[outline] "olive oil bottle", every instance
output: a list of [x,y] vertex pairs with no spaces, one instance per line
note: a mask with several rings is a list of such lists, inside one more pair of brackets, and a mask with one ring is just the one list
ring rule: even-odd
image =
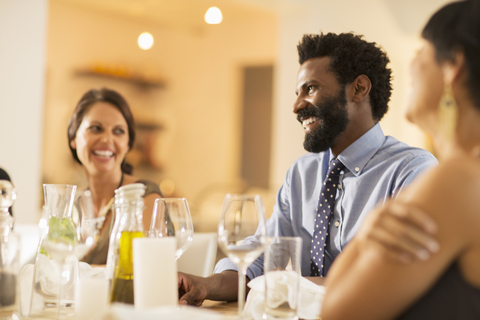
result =
[[110,301],[130,304],[134,304],[134,282],[133,259],[133,239],[138,238],[145,237],[143,226],[143,212],[144,206],[143,197],[145,190],[145,185],[139,183],[135,184],[131,184],[118,188],[115,192],[115,222],[111,233],[106,271],[108,278],[112,280],[111,292]]
[[121,302],[129,304],[134,304],[133,265],[133,256],[132,243],[134,238],[146,237],[143,231],[123,231],[121,234],[119,244],[119,259],[118,266],[116,270],[112,285],[111,302]]

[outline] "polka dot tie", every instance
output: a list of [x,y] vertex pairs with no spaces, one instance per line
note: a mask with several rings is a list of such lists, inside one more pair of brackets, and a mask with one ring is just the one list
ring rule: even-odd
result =
[[338,185],[339,175],[344,166],[338,159],[335,158],[330,161],[328,172],[323,184],[316,213],[315,223],[311,247],[311,267],[310,276],[324,276],[324,263],[325,249],[327,241],[330,221],[334,208],[336,192]]

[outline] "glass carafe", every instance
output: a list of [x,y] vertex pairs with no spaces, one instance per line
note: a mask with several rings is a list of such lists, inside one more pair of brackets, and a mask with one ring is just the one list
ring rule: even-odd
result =
[[30,315],[41,313],[50,307],[55,307],[59,309],[59,312],[68,312],[64,307],[72,307],[74,302],[74,286],[78,278],[78,259],[64,248],[74,245],[76,240],[76,233],[74,221],[72,219],[72,211],[76,190],[76,185],[56,184],[43,184],[44,196],[43,219],[48,223],[38,247],[35,261],[33,286],[31,302]]
[[134,238],[145,237],[142,220],[144,207],[143,196],[145,192],[145,185],[139,183],[135,184],[131,184],[118,188],[115,192],[115,220],[110,239],[106,270],[108,278],[112,279],[111,288],[111,302],[120,302],[130,304],[134,304],[133,267],[133,261],[132,242]]
[[18,319],[18,301],[19,299],[17,281],[19,268],[19,237],[12,233],[13,223],[13,219],[9,214],[8,209],[13,203],[16,198],[15,190],[12,184],[8,181],[4,180],[0,180],[0,319]]

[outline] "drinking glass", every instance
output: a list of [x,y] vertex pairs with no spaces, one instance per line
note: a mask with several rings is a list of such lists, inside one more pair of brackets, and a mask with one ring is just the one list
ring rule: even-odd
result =
[[255,196],[235,195],[227,194],[224,200],[221,216],[218,227],[218,244],[221,249],[239,269],[238,294],[238,316],[242,318],[245,301],[246,272],[248,267],[264,251],[266,230],[265,227],[265,215],[263,205],[260,196],[256,195]]
[[298,320],[298,307],[299,289],[301,274],[302,237],[274,237],[268,239],[264,257],[265,302],[265,307],[263,319],[270,320]]
[[155,200],[150,229],[150,237],[175,237],[176,241],[176,246],[175,261],[179,259],[182,254],[190,247],[193,239],[193,224],[187,200],[184,198],[161,198]]

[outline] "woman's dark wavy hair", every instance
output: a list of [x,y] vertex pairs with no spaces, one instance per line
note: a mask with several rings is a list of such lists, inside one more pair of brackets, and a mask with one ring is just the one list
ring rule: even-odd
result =
[[[134,119],[128,104],[124,98],[120,94],[113,90],[105,88],[100,89],[91,89],[83,95],[77,105],[69,122],[68,129],[68,139],[69,145],[73,158],[79,163],[81,163],[77,155],[76,149],[74,149],[70,146],[70,142],[74,140],[78,129],[86,113],[92,105],[98,102],[106,102],[117,108],[121,112],[127,123],[128,127],[129,142],[128,144],[130,151],[135,141]],[[124,160],[121,165],[121,169],[123,173],[131,174],[134,168]]]
[[424,28],[422,33],[422,37],[431,43],[435,47],[436,58],[438,62],[448,61],[454,62],[456,52],[462,52],[465,58],[465,65],[467,73],[467,86],[474,103],[476,107],[480,109],[480,0],[469,0],[450,3],[443,7],[432,16]]
[[378,121],[383,117],[388,110],[388,103],[390,99],[392,89],[391,82],[391,69],[387,68],[389,61],[386,53],[374,43],[365,41],[362,36],[349,33],[336,34],[332,33],[324,34],[305,34],[297,47],[299,58],[299,63],[302,64],[308,59],[320,57],[330,57],[330,68],[336,75],[337,79],[341,85],[346,85],[352,82],[360,75],[364,75],[368,77],[372,84],[371,90],[369,94],[371,102],[373,118]]

